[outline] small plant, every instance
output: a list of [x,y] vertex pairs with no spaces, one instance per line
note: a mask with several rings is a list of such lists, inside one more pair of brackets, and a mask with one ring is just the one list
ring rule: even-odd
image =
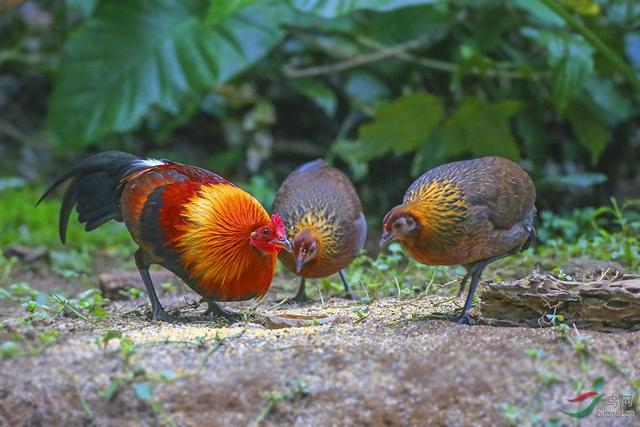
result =
[[138,299],[144,297],[145,293],[140,289],[136,287],[131,287],[124,289],[119,289],[118,294],[122,296],[126,299]]
[[287,383],[284,389],[270,392],[265,392],[261,395],[266,401],[262,408],[262,409],[258,416],[251,425],[253,427],[259,427],[263,421],[267,418],[277,403],[284,400],[294,400],[306,398],[310,393],[310,389],[304,381],[300,379],[293,379]]

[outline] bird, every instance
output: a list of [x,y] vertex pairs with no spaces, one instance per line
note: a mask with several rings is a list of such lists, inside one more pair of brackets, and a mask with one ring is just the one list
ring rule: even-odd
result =
[[319,159],[304,164],[292,172],[284,181],[275,196],[272,212],[281,216],[285,224],[293,249],[291,253],[280,252],[279,259],[285,267],[302,278],[294,300],[298,302],[306,302],[305,282],[307,278],[319,278],[328,276],[338,272],[344,285],[347,296],[352,297],[352,291],[343,269],[349,265],[364,247],[367,231],[367,225],[356,189],[344,173]]
[[111,220],[123,222],[138,248],[135,254],[135,262],[151,302],[153,320],[172,322],[178,320],[167,313],[157,297],[149,272],[149,267],[154,264],[162,266],[180,278],[208,304],[206,315],[232,317],[237,314],[224,308],[219,302],[241,301],[260,298],[267,292],[273,277],[277,256],[282,249],[291,250],[282,219],[277,215],[269,215],[262,205],[251,195],[221,176],[202,168],[166,160],[146,159],[125,152],[107,151],[86,157],[53,182],[40,199],[38,204],[65,181],[70,180],[62,201],[59,219],[59,237],[64,244],[69,218],[75,206],[80,221],[88,232]]
[[394,207],[384,216],[381,248],[393,241],[398,241],[414,259],[421,263],[431,265],[463,265],[467,272],[461,281],[458,296],[462,294],[469,279],[470,286],[461,314],[450,319],[462,324],[472,324],[468,312],[472,304],[474,294],[483,271],[488,264],[527,249],[537,236],[533,223],[536,212],[535,204],[536,192],[532,179],[516,162],[500,157],[483,157],[477,159],[453,162],[433,168],[416,179],[407,190],[401,204]]

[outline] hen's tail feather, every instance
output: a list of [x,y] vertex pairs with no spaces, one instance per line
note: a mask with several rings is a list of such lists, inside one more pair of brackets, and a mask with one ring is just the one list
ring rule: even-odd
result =
[[122,221],[120,206],[121,184],[123,178],[131,172],[145,165],[135,163],[140,160],[137,156],[127,153],[115,151],[110,151],[93,155],[79,162],[66,173],[54,181],[39,200],[37,205],[55,189],[67,180],[72,179],[71,183],[66,191],[62,202],[59,220],[59,232],[61,241],[65,243],[68,223],[72,210],[76,206],[79,221],[85,224],[85,230],[90,231],[113,219]]

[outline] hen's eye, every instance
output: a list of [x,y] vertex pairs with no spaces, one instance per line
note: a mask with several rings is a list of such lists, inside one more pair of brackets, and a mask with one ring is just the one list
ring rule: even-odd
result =
[[262,231],[262,236],[264,237],[268,237],[270,234],[270,230],[268,228],[264,228]]

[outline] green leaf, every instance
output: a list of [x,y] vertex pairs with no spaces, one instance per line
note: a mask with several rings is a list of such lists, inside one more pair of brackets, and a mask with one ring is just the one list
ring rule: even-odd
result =
[[229,17],[239,10],[254,2],[256,0],[213,0],[206,15],[205,24],[209,26],[214,25]]
[[349,14],[359,10],[370,10],[383,12],[410,6],[435,3],[443,0],[346,0],[289,0],[294,7],[303,12],[310,12],[321,16],[325,18],[333,18]]
[[112,400],[115,396],[118,391],[119,391],[120,387],[122,384],[122,380],[116,379],[111,382],[104,390],[102,394],[104,400]]
[[359,36],[367,37],[386,45],[394,45],[418,38],[422,38],[428,35],[430,39],[429,45],[433,45],[442,39],[446,34],[447,29],[451,26],[454,11],[450,8],[429,5],[414,7],[407,7],[384,13],[372,13],[362,14],[352,18],[355,24],[353,32]]
[[359,137],[368,153],[365,158],[371,159],[387,152],[391,149],[400,154],[414,149],[429,136],[431,132],[441,120],[443,115],[443,108],[442,101],[434,95],[423,93],[417,93],[398,98],[384,105],[377,110],[373,121],[361,126],[359,130]]
[[587,188],[607,182],[608,179],[606,175],[598,173],[583,172],[585,173],[576,173],[565,175],[551,175],[539,180],[536,184],[542,187],[547,186],[566,186],[573,187],[571,186]]
[[540,31],[530,28],[525,28],[522,33],[547,49],[548,61],[552,71],[552,100],[560,114],[566,109],[572,99],[584,86],[586,81],[593,73],[593,49],[582,36],[573,34],[557,33],[549,31]]
[[6,341],[0,345],[0,359],[8,359],[16,357],[20,355],[22,351],[17,343],[13,341]]
[[536,168],[541,170],[546,163],[549,153],[547,148],[548,138],[544,128],[544,123],[542,119],[543,113],[540,108],[529,107],[518,112],[515,123],[517,133],[524,141],[524,148],[527,158],[532,161]]
[[553,78],[552,89],[553,101],[559,112],[563,112],[566,108],[572,99],[582,88],[586,79],[592,73],[593,64],[590,57],[573,56],[569,54],[564,58],[552,69]]
[[628,119],[633,113],[633,107],[631,99],[626,93],[622,93],[620,88],[616,87],[612,80],[594,76],[587,81],[585,86],[586,91],[593,102],[598,108],[598,115],[602,117],[603,121],[612,127]]
[[293,87],[299,92],[310,99],[329,116],[332,117],[335,113],[337,102],[335,92],[326,84],[321,80],[309,78],[294,80],[293,83]]
[[332,147],[332,151],[348,163],[357,177],[362,173],[366,173],[366,169],[362,165],[393,150],[398,155],[416,149],[420,143],[428,138],[432,131],[442,119],[443,111],[442,101],[434,95],[423,93],[417,93],[398,98],[384,105],[377,110],[373,121],[361,126],[359,130],[359,140],[355,142],[351,141],[336,141]]
[[604,377],[600,376],[599,376],[594,379],[594,380],[592,384],[592,389],[597,392],[602,393],[604,387],[604,383],[605,383]]
[[520,108],[519,102],[510,100],[492,103],[478,98],[466,98],[443,126],[442,135],[443,148],[448,155],[453,156],[469,153],[478,156],[494,155],[514,159],[519,159],[519,151],[510,129],[509,120]]
[[281,26],[292,21],[294,17],[294,11],[283,2],[276,0],[262,0],[244,8],[237,13],[214,28],[211,48],[215,53],[218,66],[218,75],[215,83],[223,83],[249,67],[261,59],[277,44],[281,41],[285,34]]
[[538,21],[543,24],[559,27],[564,27],[565,23],[563,19],[556,14],[539,0],[513,0],[514,5],[528,12]]
[[133,386],[136,397],[141,400],[147,402],[153,400],[154,395],[152,387],[150,383],[146,382],[140,382],[142,383],[137,383]]
[[118,330],[110,330],[106,331],[102,338],[103,345],[105,348],[112,339],[121,339],[122,337],[122,332]]
[[389,88],[384,82],[374,75],[363,70],[356,70],[350,74],[344,86],[344,89],[351,101],[356,106],[363,106],[382,98],[387,98],[389,95]]
[[91,18],[86,21],[73,33],[65,46],[61,64],[49,102],[48,124],[65,143],[78,145],[91,142],[110,134],[133,130],[154,106],[173,114],[179,112],[184,101],[195,94],[201,95],[218,83],[225,81],[263,57],[284,35],[277,25],[289,18],[292,10],[278,2],[263,1],[258,5],[248,6],[213,28],[206,27],[201,20],[206,13],[206,3],[195,0],[176,2],[165,0],[107,0],[100,3]]
[[366,151],[362,142],[361,141],[343,140],[336,140],[331,147],[331,154],[334,154],[341,158],[348,164],[350,169],[351,169],[354,180],[358,181],[367,176],[368,170],[368,166],[366,158]]
[[595,114],[588,108],[580,104],[573,104],[567,111],[566,115],[572,126],[575,135],[578,141],[591,155],[591,161],[594,166],[597,163],[602,153],[611,139],[611,134],[609,128],[601,121],[600,117]]

